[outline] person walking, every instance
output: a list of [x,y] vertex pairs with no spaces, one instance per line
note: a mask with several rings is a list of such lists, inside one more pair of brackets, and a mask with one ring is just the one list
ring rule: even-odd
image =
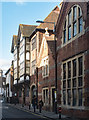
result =
[[32,104],[34,109],[34,113],[36,111],[35,106],[36,108],[36,96],[34,95],[32,100]]
[[40,99],[39,104],[39,110],[40,114],[43,106],[43,102],[42,99]]

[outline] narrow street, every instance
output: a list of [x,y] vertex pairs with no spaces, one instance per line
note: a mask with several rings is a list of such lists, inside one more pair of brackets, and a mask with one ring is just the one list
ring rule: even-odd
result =
[[46,118],[42,116],[38,115],[34,113],[29,112],[24,110],[18,109],[9,105],[5,103],[3,103],[2,106],[2,120],[52,120],[50,119]]

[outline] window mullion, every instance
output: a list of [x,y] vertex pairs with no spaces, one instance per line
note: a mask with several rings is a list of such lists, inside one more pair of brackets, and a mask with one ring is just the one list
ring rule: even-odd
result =
[[66,21],[66,42],[68,42],[68,16],[67,14]]
[[78,6],[77,7],[77,33],[79,33],[79,23],[78,16],[79,18]]
[[71,18],[72,16],[71,21],[71,38],[73,38],[73,7],[71,10],[71,15],[72,13]]
[[76,74],[76,85],[77,97],[76,104],[78,107],[78,98],[79,100],[78,95],[78,71],[79,73],[78,64],[78,57],[76,60],[77,65],[75,66],[77,67]]
[[68,74],[68,67],[66,62],[66,105],[68,105],[68,97],[67,88],[68,84],[67,86]]
[[73,65],[71,60],[71,105],[72,107],[73,96],[72,92],[73,88],[72,84],[73,72]]

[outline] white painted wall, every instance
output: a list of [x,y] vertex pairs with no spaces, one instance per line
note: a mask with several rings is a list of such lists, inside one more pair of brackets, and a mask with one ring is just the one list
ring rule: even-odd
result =
[[[6,97],[12,97],[11,86],[11,77],[10,70],[6,77],[6,84],[9,84],[9,96]],[[8,90],[7,91],[8,93]]]

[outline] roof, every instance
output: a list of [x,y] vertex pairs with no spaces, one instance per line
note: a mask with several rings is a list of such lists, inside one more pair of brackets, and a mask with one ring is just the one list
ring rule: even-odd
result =
[[15,47],[17,45],[18,37],[17,35],[13,35],[12,42],[11,51],[13,54],[14,49],[14,45]]
[[6,71],[5,75],[6,75],[10,72],[10,68]]
[[[59,12],[59,7],[57,5],[51,12],[44,20],[46,22],[55,22],[55,26],[56,25],[59,14],[60,10]],[[36,28],[46,29],[44,28],[48,27],[48,29],[53,30],[54,28],[54,24],[46,23],[42,23]]]
[[50,50],[52,54],[52,55],[54,59],[55,51],[55,44],[54,35],[52,35],[48,37],[45,36],[48,46],[48,47]]
[[21,34],[25,37],[29,37],[37,26],[35,25],[30,25],[20,24],[19,26]]

